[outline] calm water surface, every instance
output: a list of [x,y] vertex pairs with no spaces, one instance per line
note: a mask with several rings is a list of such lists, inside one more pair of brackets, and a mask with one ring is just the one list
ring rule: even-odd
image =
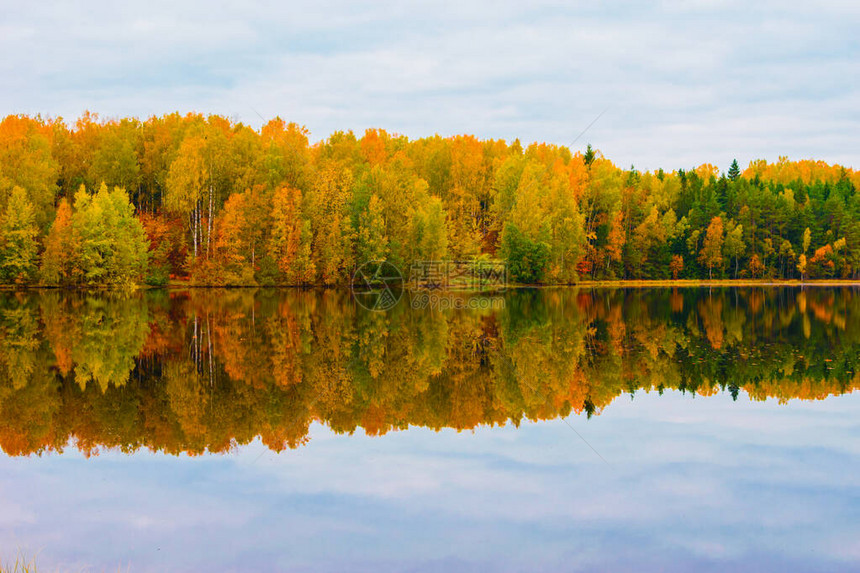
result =
[[343,291],[172,291],[119,295],[47,292],[0,294],[0,557],[5,562],[19,550],[36,557],[41,571],[127,571],[594,571],[855,571],[860,569],[860,392],[860,291],[848,289],[750,289],[516,290],[467,310],[413,309],[407,300],[385,313],[365,311]]

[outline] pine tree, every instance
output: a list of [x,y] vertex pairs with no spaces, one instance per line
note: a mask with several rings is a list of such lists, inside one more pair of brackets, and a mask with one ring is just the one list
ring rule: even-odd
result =
[[728,179],[731,181],[736,181],[740,176],[740,171],[738,163],[735,158],[732,163],[728,172]]
[[589,143],[583,156],[583,160],[586,166],[590,167],[594,160],[596,156],[596,154],[592,147],[590,143]]

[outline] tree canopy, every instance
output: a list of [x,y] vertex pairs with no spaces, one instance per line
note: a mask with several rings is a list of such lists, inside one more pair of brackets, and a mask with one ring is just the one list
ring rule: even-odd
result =
[[0,281],[9,285],[89,286],[146,283],[158,285],[173,279],[204,285],[344,284],[357,265],[382,258],[405,268],[417,260],[506,260],[517,281],[565,284],[584,280],[738,278],[803,279],[860,277],[860,171],[815,160],[752,161],[745,170],[733,159],[724,174],[714,164],[650,172],[619,168],[590,145],[580,152],[552,144],[482,140],[469,135],[414,139],[371,128],[361,135],[341,131],[314,143],[305,127],[276,118],[257,130],[219,116],[172,114],[145,119],[102,119],[88,112],[71,125],[62,120],[13,115],[0,120]]

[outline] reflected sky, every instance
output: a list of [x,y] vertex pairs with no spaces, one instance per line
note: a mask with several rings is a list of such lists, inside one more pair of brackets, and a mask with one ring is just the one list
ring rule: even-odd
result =
[[427,571],[652,570],[848,571],[860,568],[860,427],[858,394],[833,396],[821,401],[751,402],[744,394],[735,402],[727,392],[707,397],[668,391],[621,396],[598,417],[569,417],[568,423],[603,456],[607,464],[561,419],[463,431],[414,428],[377,437],[336,434],[318,423],[311,425],[309,445],[277,453],[257,441],[223,455],[173,456],[142,450],[130,455],[109,451],[88,459],[76,449],[30,457],[0,456],[0,548],[37,553],[40,569],[160,571],[165,570]]

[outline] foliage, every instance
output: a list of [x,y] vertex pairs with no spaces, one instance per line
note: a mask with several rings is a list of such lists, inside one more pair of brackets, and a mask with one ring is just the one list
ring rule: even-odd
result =
[[508,267],[511,278],[516,282],[523,283],[537,283],[542,282],[545,270],[551,254],[549,243],[531,239],[524,235],[514,223],[509,223],[503,228],[501,253],[508,262]]
[[142,224],[134,215],[134,210],[125,191],[119,187],[110,192],[103,183],[96,195],[90,195],[82,186],[76,194],[73,213],[65,201],[60,207],[58,216],[47,239],[47,246],[42,266],[42,279],[46,284],[88,286],[107,285],[129,287],[142,283],[145,276],[149,255],[148,249],[150,245]]
[[[753,161],[744,170],[733,160],[724,175],[711,163],[688,169],[648,172],[620,168],[589,145],[581,153],[550,144],[482,140],[469,135],[412,139],[371,128],[362,135],[339,131],[312,145],[307,128],[276,118],[257,130],[216,115],[173,114],[145,119],[104,119],[87,112],[73,123],[11,114],[0,121],[0,216],[5,236],[0,237],[0,282],[11,285],[91,286],[135,282],[161,286],[177,279],[206,285],[345,284],[357,265],[383,258],[405,269],[418,260],[474,260],[512,255],[518,277],[550,283],[573,283],[584,280],[750,277],[781,279],[860,279],[860,171],[812,160]],[[104,269],[105,260],[125,257],[102,244],[109,222],[82,228],[83,207],[75,204],[79,188],[95,190],[125,188],[131,212],[145,230],[149,267],[119,276]]]
[[713,267],[721,267],[723,260],[722,250],[723,240],[723,225],[721,217],[714,217],[708,227],[699,257],[700,262],[709,269],[709,278],[712,278]]
[[38,231],[35,221],[34,209],[24,189],[16,186],[12,191],[0,224],[0,275],[6,283],[24,284],[30,281],[35,277],[37,266],[37,251],[38,247],[36,239]]

